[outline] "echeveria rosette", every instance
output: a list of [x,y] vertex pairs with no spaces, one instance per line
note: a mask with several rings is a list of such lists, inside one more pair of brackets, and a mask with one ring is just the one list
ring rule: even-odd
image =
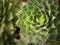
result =
[[[57,35],[57,31],[55,26],[54,23],[55,18],[56,20],[57,12],[57,5],[53,2],[55,1],[51,1],[51,2],[48,0],[32,0],[34,1],[30,0],[29,1],[28,3],[27,1],[27,4],[25,6],[21,7],[21,11],[19,17],[20,15],[20,21],[19,25],[20,23],[21,33],[24,35],[25,34],[29,35],[29,38],[30,36],[33,40],[33,38],[38,39],[44,42],[46,42],[47,39],[49,39],[50,35],[56,36]],[[34,37],[31,37],[32,35]],[[53,33],[52,31],[53,29]]]

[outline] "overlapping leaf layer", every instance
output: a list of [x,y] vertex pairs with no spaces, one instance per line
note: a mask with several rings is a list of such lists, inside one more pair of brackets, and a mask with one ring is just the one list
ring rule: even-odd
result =
[[0,45],[10,45],[15,43],[14,39],[15,39],[14,35],[13,35],[15,31],[16,30],[14,26],[17,25],[15,24],[18,18],[18,16],[16,14],[19,9],[19,7],[18,2],[20,1],[14,0],[0,0]]

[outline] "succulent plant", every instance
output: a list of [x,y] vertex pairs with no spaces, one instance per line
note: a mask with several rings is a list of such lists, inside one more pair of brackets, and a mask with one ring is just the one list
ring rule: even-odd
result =
[[13,33],[17,30],[16,25],[17,27],[16,22],[18,19],[18,15],[15,14],[18,12],[20,5],[19,4],[19,0],[18,1],[16,0],[0,0],[0,45],[12,45],[13,44],[14,45],[15,43],[15,39],[16,35],[15,37],[16,34]]
[[[31,41],[36,43],[40,42],[39,43],[42,42],[45,43],[47,40],[54,41],[56,40],[56,36],[57,36],[57,29],[55,25],[56,23],[55,23],[55,19],[57,18],[57,14],[58,14],[58,5],[54,2],[54,0],[30,0],[26,3],[26,5],[23,6],[21,6],[21,10],[19,15],[20,21],[19,24],[21,29],[21,33],[22,35],[27,36],[29,41],[26,41],[29,42],[30,41],[31,42]],[[41,41],[39,42],[39,41]]]

